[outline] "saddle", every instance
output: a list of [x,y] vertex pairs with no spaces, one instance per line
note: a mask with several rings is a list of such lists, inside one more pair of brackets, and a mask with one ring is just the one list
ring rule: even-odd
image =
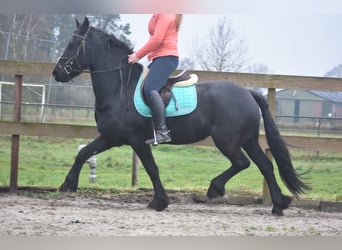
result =
[[[167,88],[169,88],[171,92],[168,94],[169,98],[168,104],[165,108],[165,113],[166,117],[174,117],[179,116],[186,115],[192,112],[196,109],[197,105],[197,88],[194,84],[198,82],[198,77],[196,74],[192,74],[189,80],[178,81],[181,79],[188,79],[186,71],[184,71],[174,77],[171,77],[171,81],[168,81],[167,87],[163,90],[162,97],[163,95],[165,100],[166,92],[163,92]],[[148,69],[144,68],[140,76],[135,89],[134,94],[134,105],[137,112],[144,117],[152,117],[151,111],[148,105],[144,99],[143,92],[142,94],[143,86],[142,88],[143,81],[147,75]]]
[[[174,76],[168,78],[168,79],[164,86],[159,92],[165,105],[165,108],[170,103],[171,97],[175,98],[171,88],[179,83],[183,83],[180,85],[184,86],[187,86],[192,84],[198,80],[191,81],[186,85],[186,82],[190,80],[192,76],[192,75],[188,69],[186,69]],[[146,96],[144,94],[144,87],[145,83],[144,80],[141,86],[141,94],[143,97],[144,102],[147,104]],[[147,72],[144,72],[145,76],[147,75]]]

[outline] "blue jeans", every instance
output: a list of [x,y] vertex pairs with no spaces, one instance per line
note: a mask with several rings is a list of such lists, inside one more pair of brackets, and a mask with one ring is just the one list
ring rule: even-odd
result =
[[170,75],[175,71],[177,67],[179,62],[179,58],[176,56],[163,56],[161,57],[155,58],[148,67],[149,68],[149,72],[145,80],[144,93],[146,97],[149,97],[151,90],[155,90],[159,92],[162,87],[164,87],[165,84]]

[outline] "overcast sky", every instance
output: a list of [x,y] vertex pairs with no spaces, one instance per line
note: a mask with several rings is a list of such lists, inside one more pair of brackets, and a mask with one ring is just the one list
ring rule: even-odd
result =
[[[185,57],[191,57],[193,40],[202,32],[207,30],[216,25],[219,19],[226,16],[232,21],[233,27],[238,36],[242,38],[248,47],[248,56],[252,59],[252,63],[262,63],[266,65],[271,69],[273,74],[301,75],[314,76],[322,76],[335,66],[342,63],[342,34],[341,30],[342,22],[342,14],[302,13],[289,14],[285,13],[274,15],[265,13],[249,14],[232,14],[228,15],[210,14],[185,14],[179,37],[179,44],[180,58]],[[148,39],[147,24],[151,14],[121,14],[122,21],[130,23],[132,33],[129,37],[137,49],[143,45]]]

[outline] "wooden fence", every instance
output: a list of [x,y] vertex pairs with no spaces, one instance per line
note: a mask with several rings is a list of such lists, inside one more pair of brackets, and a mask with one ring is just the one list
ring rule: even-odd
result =
[[[65,137],[72,138],[94,138],[99,134],[94,126],[55,124],[20,122],[21,98],[21,93],[23,76],[42,77],[50,77],[55,64],[47,63],[40,63],[9,61],[0,60],[0,73],[15,76],[15,97],[14,104],[13,121],[0,121],[0,134],[7,134],[12,135],[11,164],[10,185],[10,191],[17,191],[19,143],[20,135],[35,136]],[[246,87],[268,88],[268,99],[271,112],[274,116],[275,108],[275,92],[276,88],[314,90],[337,91],[342,91],[342,79],[336,78],[310,77],[277,75],[217,72],[197,71],[192,71],[198,75],[200,81],[213,80],[228,80],[239,84]],[[341,151],[342,147],[342,138],[326,138],[295,136],[284,136],[284,138],[290,145],[294,145],[299,148],[326,151]],[[196,143],[200,145],[214,145],[210,137],[206,140]],[[260,136],[260,142],[263,147],[267,149],[267,144],[264,136]],[[89,78],[89,74],[83,74],[79,77],[85,78]],[[133,177],[137,174],[133,172]]]

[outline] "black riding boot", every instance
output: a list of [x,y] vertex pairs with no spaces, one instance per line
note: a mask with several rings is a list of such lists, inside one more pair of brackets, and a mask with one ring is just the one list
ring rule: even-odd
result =
[[147,101],[152,113],[152,118],[154,123],[155,129],[155,138],[150,139],[145,141],[146,144],[152,144],[156,145],[160,143],[164,143],[172,141],[171,140],[171,138],[169,134],[170,130],[166,127],[165,116],[165,106],[163,101],[160,95],[157,91],[153,90],[154,91],[151,91]]

